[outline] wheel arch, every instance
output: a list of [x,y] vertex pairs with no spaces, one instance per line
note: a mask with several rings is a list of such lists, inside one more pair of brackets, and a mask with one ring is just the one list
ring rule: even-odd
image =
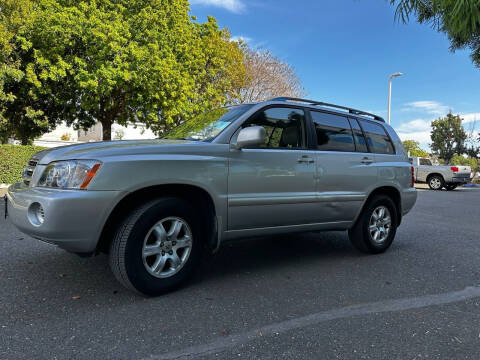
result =
[[428,183],[431,177],[436,176],[434,175],[441,177],[445,182],[445,177],[440,173],[435,172],[433,173],[428,174],[426,178],[426,182]]
[[367,205],[372,198],[377,195],[385,195],[391,198],[396,206],[397,214],[397,226],[400,226],[402,219],[402,211],[401,196],[400,192],[396,187],[392,186],[383,186],[376,188],[369,194],[367,198],[364,202],[360,211],[357,216],[354,223],[356,223],[360,217],[364,210]]
[[96,252],[108,253],[117,224],[121,223],[130,212],[136,207],[147,201],[157,197],[168,196],[178,197],[187,200],[193,204],[198,205],[198,214],[202,217],[201,221],[205,237],[205,245],[208,249],[213,251],[218,248],[218,228],[215,203],[211,195],[204,189],[195,185],[183,184],[161,184],[163,185],[148,186],[129,193],[118,202],[110,213],[104,225],[97,245]]

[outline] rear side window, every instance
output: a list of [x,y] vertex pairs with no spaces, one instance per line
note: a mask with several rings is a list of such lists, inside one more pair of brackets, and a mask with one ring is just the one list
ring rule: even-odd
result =
[[425,165],[432,166],[432,164],[430,160],[428,159],[420,158],[420,165]]
[[355,141],[356,149],[357,152],[368,152],[367,143],[362,131],[356,119],[349,118],[352,129]]
[[360,120],[361,125],[367,137],[368,146],[372,152],[376,153],[385,154],[394,154],[394,149],[393,145],[384,128],[380,125],[367,121]]
[[311,114],[315,127],[317,142],[317,149],[325,151],[338,151],[353,152],[355,151],[355,147],[351,129],[348,120],[344,117],[326,113],[312,111]]

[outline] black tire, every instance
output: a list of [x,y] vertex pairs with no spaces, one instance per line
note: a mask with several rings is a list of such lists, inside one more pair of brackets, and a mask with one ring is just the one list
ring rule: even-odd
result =
[[[118,227],[110,247],[110,266],[117,280],[127,288],[148,296],[156,296],[176,289],[187,281],[199,264],[203,251],[200,221],[189,202],[182,199],[171,197],[166,197],[153,200],[135,209]],[[159,278],[150,274],[144,265],[142,253],[145,239],[149,232],[158,221],[170,217],[177,217],[183,219],[188,225],[192,234],[192,243],[189,255],[185,262],[178,272],[169,277]]]
[[[398,221],[397,209],[391,198],[385,195],[374,195],[365,206],[355,224],[348,232],[350,241],[361,252],[369,254],[377,254],[385,252],[391,245],[395,237]],[[383,242],[378,242],[374,241],[369,230],[370,220],[374,211],[375,210],[383,206],[389,210],[391,223],[388,235]]]
[[446,183],[445,188],[447,191],[451,191],[457,188],[458,185],[454,184],[447,184]]
[[428,180],[428,185],[431,190],[441,190],[445,185],[445,183],[443,177],[439,175],[432,175]]

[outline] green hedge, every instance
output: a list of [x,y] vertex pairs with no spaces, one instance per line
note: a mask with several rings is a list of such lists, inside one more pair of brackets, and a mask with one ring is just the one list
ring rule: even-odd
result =
[[17,182],[21,180],[21,175],[24,167],[33,154],[45,148],[36,146],[9,145],[0,145],[0,184],[4,183],[9,184]]

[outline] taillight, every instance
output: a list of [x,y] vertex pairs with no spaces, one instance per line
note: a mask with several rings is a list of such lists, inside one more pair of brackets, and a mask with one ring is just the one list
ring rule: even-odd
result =
[[453,172],[455,173],[459,171],[458,167],[454,167],[456,166],[450,168],[452,171]]
[[411,168],[411,187],[414,187],[415,181],[414,171],[414,167],[412,165]]

